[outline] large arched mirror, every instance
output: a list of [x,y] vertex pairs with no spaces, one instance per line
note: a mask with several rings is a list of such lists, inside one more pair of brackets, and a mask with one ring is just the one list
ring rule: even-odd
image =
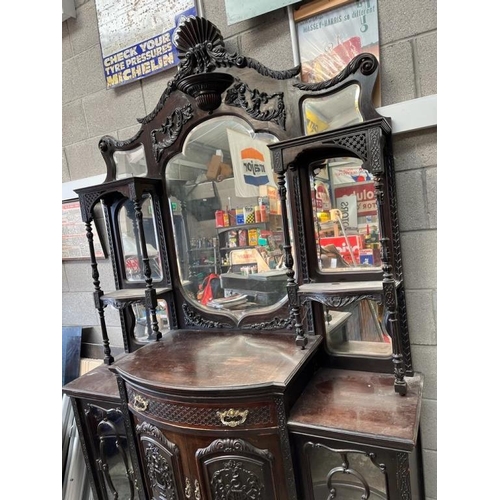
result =
[[286,271],[283,260],[283,245],[284,239],[281,210],[276,181],[267,144],[277,142],[278,138],[268,133],[256,132],[242,119],[232,116],[213,118],[198,125],[191,131],[184,142],[183,151],[168,161],[165,173],[173,221],[178,269],[184,293],[200,307],[212,312],[220,312],[240,318],[246,314],[261,313],[275,308],[286,300]]

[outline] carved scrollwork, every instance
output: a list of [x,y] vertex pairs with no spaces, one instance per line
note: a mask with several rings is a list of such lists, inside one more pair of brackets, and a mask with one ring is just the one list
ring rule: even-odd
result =
[[214,472],[211,479],[211,485],[214,496],[214,500],[230,500],[234,499],[243,500],[259,500],[263,499],[264,485],[257,475],[244,467],[242,462],[238,460],[229,460],[223,463],[223,468]]
[[293,320],[294,320],[292,315],[288,316],[290,317],[284,318],[280,318],[276,317],[271,320],[266,322],[256,323],[249,324],[242,327],[243,329],[262,330],[266,330],[285,329],[283,328],[291,329],[293,324]]
[[265,449],[260,449],[241,439],[217,439],[211,443],[208,447],[197,450],[196,457],[200,459],[208,455],[223,453],[249,453],[260,457],[270,462],[275,461],[272,453]]
[[147,443],[145,451],[146,467],[147,475],[152,489],[158,491],[160,495],[160,498],[167,500],[177,500],[176,487],[175,489],[174,475],[171,467],[166,457],[162,455],[158,446],[151,443]]
[[385,464],[376,462],[376,454],[354,449],[334,449],[320,443],[306,442],[303,448],[306,455],[309,468],[310,466],[310,450],[319,449],[324,449],[336,454],[340,455],[342,461],[341,465],[333,468],[328,472],[325,479],[329,494],[328,500],[334,500],[337,496],[335,485],[335,475],[342,474],[347,474],[356,477],[363,487],[364,492],[360,499],[367,500],[371,495],[370,486],[366,478],[357,470],[350,466],[349,455],[363,455],[369,458],[374,465],[386,476],[387,474],[387,468]]
[[231,324],[218,321],[215,321],[204,318],[193,310],[187,303],[183,303],[182,307],[184,314],[186,325],[193,326],[198,326],[208,328],[229,328],[233,326]]
[[331,79],[322,82],[310,84],[304,83],[297,83],[293,85],[301,90],[312,91],[318,91],[333,87],[343,81],[349,76],[359,70],[362,74],[367,76],[375,72],[378,67],[378,60],[373,54],[367,53],[362,53],[355,57],[350,62],[338,75]]
[[[183,107],[175,109],[173,113],[169,116],[161,128],[151,130],[151,139],[153,152],[156,160],[158,162],[162,152],[174,143],[183,127],[193,116],[193,110],[191,104],[188,104]],[[159,133],[167,135],[164,139],[160,141],[156,138]]]
[[111,136],[107,135],[103,136],[100,140],[98,144],[99,149],[104,153],[111,149],[120,149],[125,147],[135,142],[143,133],[142,127],[134,136],[128,139],[124,140],[118,140]]
[[[285,131],[286,113],[282,92],[274,93],[270,95],[257,89],[251,90],[245,82],[238,82],[226,91],[225,104],[236,107],[240,107],[248,113],[252,118],[262,121],[270,121],[276,123]],[[277,102],[274,108],[262,109],[273,101]]]
[[383,304],[382,299],[380,295],[371,294],[367,294],[346,296],[335,296],[318,293],[315,294],[309,293],[306,295],[302,295],[301,298],[302,302],[309,301],[316,301],[321,303],[328,307],[333,308],[342,308],[353,303],[358,302],[365,299],[374,301],[381,305]]
[[300,73],[300,65],[288,70],[279,71],[271,70],[254,59],[227,52],[221,32],[214,24],[204,18],[194,16],[185,19],[179,26],[173,37],[173,43],[177,47],[180,62],[174,78],[170,80],[157,105],[153,111],[143,118],[137,120],[141,123],[149,123],[163,107],[167,99],[177,88],[177,82],[191,75],[212,72],[218,68],[228,67],[249,68],[253,69],[261,75],[280,80],[290,79]]

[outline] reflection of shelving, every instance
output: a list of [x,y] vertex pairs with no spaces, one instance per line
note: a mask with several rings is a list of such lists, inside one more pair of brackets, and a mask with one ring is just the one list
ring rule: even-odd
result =
[[259,245],[249,245],[245,246],[227,247],[221,247],[220,250],[223,251],[243,250],[246,249],[253,249],[257,247]]
[[231,226],[217,227],[217,233],[220,234],[226,231],[233,230],[243,229],[254,228],[261,228],[266,227],[267,222],[257,222],[259,223],[245,224]]

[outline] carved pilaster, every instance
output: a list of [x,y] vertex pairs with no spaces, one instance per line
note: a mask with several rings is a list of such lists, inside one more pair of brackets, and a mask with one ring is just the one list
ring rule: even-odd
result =
[[396,476],[397,488],[400,495],[400,500],[411,500],[411,493],[410,472],[408,455],[407,453],[399,452],[397,455]]
[[275,397],[274,399],[277,410],[278,424],[279,434],[283,460],[285,471],[285,475],[287,487],[288,497],[291,500],[297,500],[296,485],[289,438],[287,426],[287,418],[285,410],[284,402],[282,397]]

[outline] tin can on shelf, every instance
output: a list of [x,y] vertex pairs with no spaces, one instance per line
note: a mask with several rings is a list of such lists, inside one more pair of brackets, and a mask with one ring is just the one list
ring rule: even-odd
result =
[[251,246],[257,246],[258,244],[258,237],[259,237],[257,229],[249,229],[248,232],[248,245]]
[[245,222],[244,213],[242,208],[237,208],[236,211],[236,223],[237,225],[241,225],[245,224]]
[[217,210],[215,213],[215,226],[219,228],[220,227],[224,227],[224,211],[220,210]]

